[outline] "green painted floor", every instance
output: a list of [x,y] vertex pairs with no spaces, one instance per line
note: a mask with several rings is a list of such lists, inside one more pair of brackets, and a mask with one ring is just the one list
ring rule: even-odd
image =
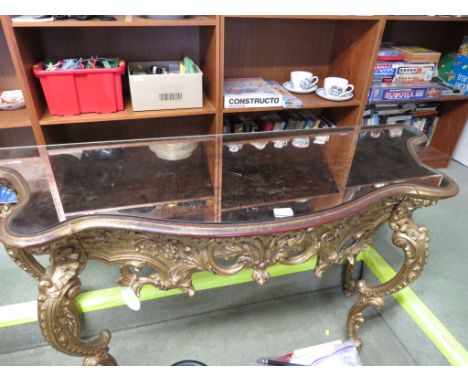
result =
[[[252,283],[200,292],[192,300],[182,295],[164,299],[145,302],[140,312],[131,312],[125,307],[87,314],[84,322],[92,332],[105,327],[92,327],[93,323],[103,323],[112,330],[111,352],[122,365],[167,365],[185,358],[198,359],[212,365],[254,365],[256,359],[263,356],[284,354],[296,349],[344,337],[347,312],[357,297],[344,297],[339,288],[333,286],[333,277],[339,270],[330,271],[330,279],[318,282],[310,272],[271,280],[262,288]],[[468,221],[468,169],[453,161],[445,172],[459,183],[462,192],[455,198],[441,202],[436,206],[415,213],[415,221],[429,227],[431,235],[430,249],[431,254],[426,270],[412,287],[414,291],[460,342],[468,348],[468,333],[465,328],[468,306],[466,274],[468,259],[468,232],[463,223]],[[364,343],[361,355],[364,365],[448,365],[447,361],[393,298],[387,298],[385,308],[380,312],[371,309],[366,312],[367,319],[360,332]],[[0,365],[80,365],[81,359],[63,355],[43,345],[36,323],[0,329]],[[0,252],[0,306],[34,300],[36,296],[36,282],[17,268],[4,254]],[[118,276],[117,268],[109,269],[102,265],[93,265],[86,274],[82,283],[92,289],[113,286]],[[383,228],[376,237],[375,247],[396,269],[401,262],[402,256],[391,244],[388,228]],[[19,341],[25,344],[25,350],[11,351]],[[372,283],[374,277],[364,269],[364,278]]]

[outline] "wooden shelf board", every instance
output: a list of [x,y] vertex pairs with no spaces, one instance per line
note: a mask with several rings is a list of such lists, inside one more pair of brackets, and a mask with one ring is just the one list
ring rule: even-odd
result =
[[214,143],[216,137],[212,135],[200,135],[202,136],[178,137],[172,137],[167,139],[161,138],[143,138],[145,139],[115,141],[115,143],[111,141],[103,143],[102,142],[96,143],[90,142],[86,142],[82,144],[73,144],[55,145],[47,146],[47,151],[50,156],[67,154],[78,153],[85,151],[92,150],[123,148],[126,149],[132,147],[145,147],[153,144],[172,143],[177,141],[177,143],[186,142],[210,142]]
[[240,113],[253,112],[264,111],[287,110],[314,109],[328,108],[347,107],[355,107],[360,105],[358,98],[354,98],[348,101],[340,102],[331,101],[321,98],[314,93],[310,94],[293,94],[298,98],[302,100],[302,106],[300,109],[277,107],[234,108],[224,108],[223,111],[225,113]]
[[448,164],[451,158],[451,156],[433,147],[429,146],[422,146],[417,148],[416,149],[416,153],[421,160],[426,164],[432,167],[437,167],[435,168],[443,167],[447,167]]
[[376,101],[368,102],[368,105],[376,104],[393,103],[403,104],[404,103],[435,103],[439,102],[458,101],[464,101],[468,100],[468,96],[466,95],[445,95],[447,96],[442,96],[438,98],[425,99],[415,100],[400,100],[380,101]]
[[0,129],[4,129],[22,127],[31,126],[31,124],[28,113],[26,108],[20,108],[22,109],[10,110],[0,110]]
[[443,102],[450,101],[463,101],[468,100],[468,95],[448,95],[446,96],[441,96],[439,100],[437,100]]
[[82,123],[111,121],[126,120],[145,119],[169,117],[215,114],[216,110],[215,108],[208,98],[204,96],[203,107],[199,108],[175,109],[133,112],[130,99],[127,99],[125,103],[125,110],[114,113],[108,113],[102,114],[94,113],[90,113],[68,116],[52,116],[47,109],[40,121],[41,126],[49,125]]
[[230,15],[225,18],[246,18],[259,19],[263,18],[272,19],[289,19],[294,20],[292,19],[313,20],[351,20],[379,20],[381,16],[351,16],[347,15],[343,16],[327,15],[246,15]]
[[189,26],[216,26],[216,19],[203,16],[192,16],[177,20],[154,20],[141,16],[132,16],[118,15],[116,21],[101,21],[97,18],[89,21],[69,20],[62,20],[42,22],[12,22],[13,28],[30,27],[110,27],[129,27],[150,26],[175,27],[180,26],[184,27]]
[[356,127],[351,126],[349,127],[342,127],[338,126],[334,128],[305,129],[273,131],[265,132],[265,131],[245,133],[235,133],[223,134],[222,145],[227,146],[234,144],[247,144],[255,142],[271,142],[275,140],[291,140],[295,138],[308,138],[312,139],[319,135],[348,133],[349,135],[353,134]]
[[412,15],[408,15],[404,16],[402,15],[400,16],[386,16],[387,21],[388,20],[407,21],[437,21],[460,22],[467,22],[468,18],[466,17],[461,17],[439,16],[432,16]]
[[66,217],[72,217],[85,215],[96,214],[101,214],[112,213],[116,214],[125,215],[125,212],[118,212],[123,210],[150,207],[162,206],[170,204],[186,203],[196,201],[209,201],[213,200],[213,196],[200,196],[202,197],[194,198],[176,199],[167,201],[163,201],[148,203],[129,205],[120,206],[108,208],[87,210],[83,210],[70,212],[65,213]]
[[327,193],[314,195],[310,196],[311,195],[306,195],[299,197],[288,198],[280,199],[274,201],[270,201],[254,203],[248,203],[241,205],[230,207],[221,208],[221,212],[228,212],[240,210],[257,207],[266,207],[270,206],[296,202],[308,202],[312,200],[327,197],[335,196],[339,196],[341,192],[336,192],[334,193]]

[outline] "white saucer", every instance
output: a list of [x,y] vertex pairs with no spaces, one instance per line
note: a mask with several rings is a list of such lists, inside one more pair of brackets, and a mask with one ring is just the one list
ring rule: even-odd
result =
[[290,81],[288,81],[282,84],[282,86],[287,90],[294,93],[306,94],[314,92],[317,88],[317,87],[318,86],[314,85],[310,88],[306,90],[299,89],[295,89],[291,86]]
[[346,101],[352,98],[353,98],[353,94],[350,94],[346,96],[342,97],[338,96],[338,97],[331,96],[326,93],[324,88],[319,88],[318,90],[317,88],[316,94],[322,98],[329,100],[336,101]]

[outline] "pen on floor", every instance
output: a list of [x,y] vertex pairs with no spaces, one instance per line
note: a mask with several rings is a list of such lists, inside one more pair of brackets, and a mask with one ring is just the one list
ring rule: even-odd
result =
[[258,363],[271,366],[307,366],[305,365],[292,363],[284,361],[277,360],[265,358],[262,358],[257,360]]

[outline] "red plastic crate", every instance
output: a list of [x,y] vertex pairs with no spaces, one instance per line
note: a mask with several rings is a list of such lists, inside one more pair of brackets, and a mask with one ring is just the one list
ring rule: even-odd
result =
[[71,115],[75,115],[83,113],[108,113],[120,111],[124,109],[121,77],[125,71],[125,62],[120,60],[119,67],[115,68],[65,70],[63,71],[49,71],[43,70],[43,62],[34,65],[33,70],[35,75],[40,81],[48,106],[50,114],[60,116]]

